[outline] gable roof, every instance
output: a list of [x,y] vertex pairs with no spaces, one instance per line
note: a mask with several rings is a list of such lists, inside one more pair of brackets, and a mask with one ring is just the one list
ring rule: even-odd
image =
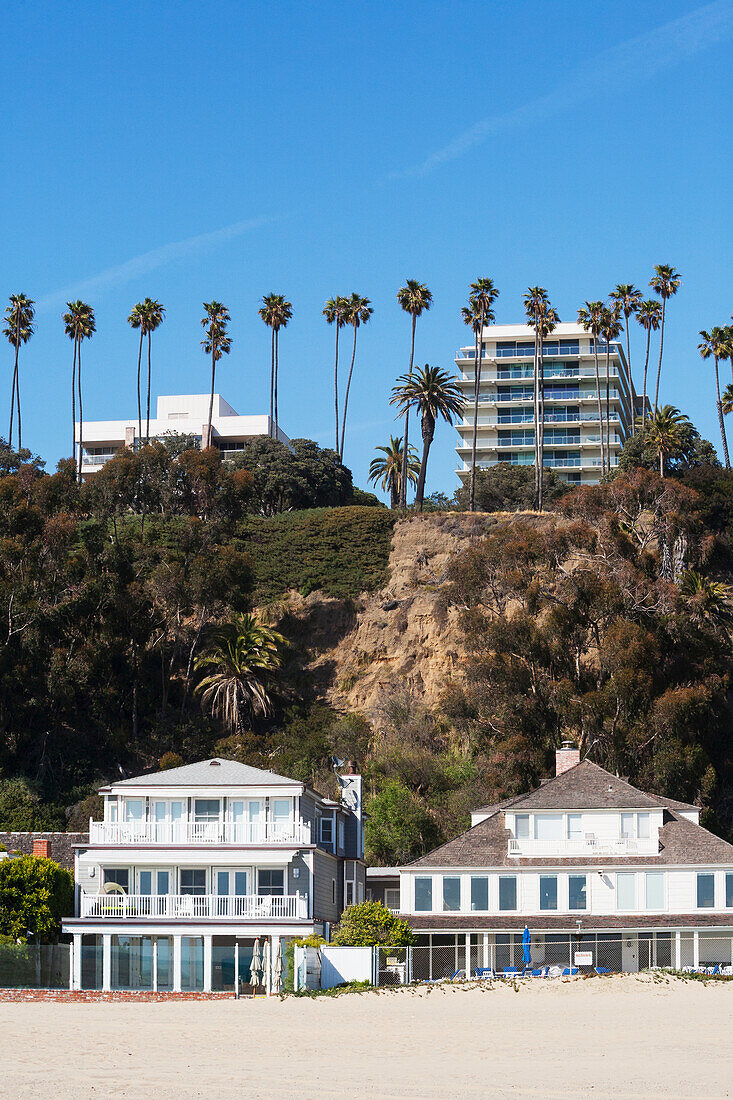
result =
[[473,812],[491,812],[510,805],[518,810],[643,809],[668,808],[679,810],[698,811],[699,807],[642,791],[587,759],[562,773],[544,782],[539,788],[509,800]]
[[303,786],[300,782],[277,774],[273,772],[255,768],[237,761],[220,758],[214,758],[188,765],[129,778],[109,784],[103,789],[125,787],[166,787],[189,786],[194,787],[263,785],[284,785]]

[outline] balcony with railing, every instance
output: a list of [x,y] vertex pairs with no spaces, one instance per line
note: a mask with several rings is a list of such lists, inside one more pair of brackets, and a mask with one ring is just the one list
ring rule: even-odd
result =
[[515,857],[533,857],[560,858],[604,856],[657,856],[659,849],[658,841],[651,838],[635,839],[625,837],[609,838],[600,838],[590,833],[582,837],[563,839],[510,838],[508,842],[508,855]]
[[303,894],[291,895],[247,895],[179,894],[149,895],[114,893],[87,894],[81,893],[80,917],[124,920],[197,919],[206,920],[229,919],[254,920],[283,920],[308,919],[308,896]]
[[298,846],[311,844],[311,829],[308,823],[293,819],[285,821],[269,821],[265,822],[228,820],[220,821],[157,821],[90,822],[90,843],[98,845],[234,845],[244,846],[271,845]]

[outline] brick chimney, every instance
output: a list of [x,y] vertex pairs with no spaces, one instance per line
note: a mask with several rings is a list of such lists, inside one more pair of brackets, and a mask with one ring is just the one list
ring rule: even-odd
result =
[[51,840],[47,838],[34,837],[33,842],[33,856],[43,858],[51,858]]
[[572,741],[563,741],[561,748],[556,750],[556,776],[559,776],[580,763],[580,751]]

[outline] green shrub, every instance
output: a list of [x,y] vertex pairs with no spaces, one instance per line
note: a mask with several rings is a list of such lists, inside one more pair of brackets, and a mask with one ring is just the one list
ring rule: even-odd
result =
[[332,939],[333,943],[340,946],[369,946],[384,945],[397,947],[413,945],[414,933],[408,924],[378,902],[374,901],[364,901],[350,907],[345,911]]
[[61,918],[73,915],[73,877],[70,872],[62,868],[52,860],[30,856],[0,861],[0,933],[14,940],[25,941],[29,934],[44,942],[56,942],[61,932]]

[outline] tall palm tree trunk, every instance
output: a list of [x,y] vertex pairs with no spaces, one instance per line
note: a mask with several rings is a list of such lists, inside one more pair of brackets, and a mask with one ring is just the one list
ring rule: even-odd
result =
[[72,391],[72,452],[75,469],[75,481],[77,478],[78,473],[77,466],[76,433],[76,381],[77,361],[78,341],[75,336],[73,348]]
[[274,438],[278,440],[279,430],[278,395],[279,353],[279,330],[275,328],[275,341],[274,348],[275,352],[274,363]]
[[427,466],[430,448],[434,437],[435,421],[428,414],[424,414],[422,421],[423,450],[416,491],[415,503],[421,513],[423,509],[423,503]]
[[651,325],[647,329],[646,353],[643,378],[642,409],[642,432],[646,427],[647,384],[647,375],[650,350]]
[[147,369],[147,392],[146,415],[146,445],[149,444],[150,407],[151,391],[151,333],[149,330],[147,334],[148,340]]
[[[402,472],[400,488],[400,506],[405,509],[407,505],[408,459],[409,406],[405,411],[404,434],[403,446],[404,448],[402,466]],[[416,316],[413,312],[412,316],[411,333],[411,345],[410,360],[408,374],[408,379],[412,377],[414,358],[415,331],[416,325]],[[474,370],[477,366],[474,362]]]
[[15,384],[16,388],[17,414],[18,438],[18,451],[22,450],[22,430],[21,413],[20,390],[20,385],[19,368],[16,364],[15,372],[16,378]]
[[215,370],[216,362],[215,353],[216,349],[212,339],[211,384],[207,431],[207,439],[206,446],[210,448],[213,444],[212,433],[213,404],[215,381]]
[[597,336],[594,332],[594,353],[595,375],[597,390],[597,405],[600,433],[601,461],[601,471],[605,471],[605,454],[603,424],[603,411],[598,360]]
[[335,326],[336,330],[335,341],[335,356],[334,379],[335,417],[335,449],[337,454],[341,455],[339,444],[339,414],[338,391],[338,372],[339,350],[339,323],[337,317]]
[[482,311],[479,318],[479,334],[477,334],[477,357],[474,362],[475,370],[474,405],[470,482],[470,511],[475,511],[475,489],[476,467],[477,433],[481,374],[482,370],[483,346],[482,336],[484,324],[484,315]]
[[270,389],[270,436],[273,437],[274,427],[274,386],[275,364],[275,330],[273,325],[271,332],[271,366]]
[[666,298],[662,297],[662,315],[660,329],[660,345],[655,394],[655,401],[654,410],[656,415],[658,408],[658,402],[662,362],[664,331],[666,308]]
[[141,366],[143,343],[143,330],[141,325],[138,359],[137,370],[137,397],[138,419],[138,441],[142,443],[142,421],[141,398]]
[[82,345],[80,339],[78,345],[77,376],[79,413],[79,452],[78,481],[80,485],[82,481],[83,447],[83,417],[82,394]]
[[725,461],[725,465],[726,471],[730,469],[729,455],[721,400],[719,378],[719,371],[718,356],[714,356],[717,400],[717,410]]
[[538,437],[538,465],[537,508],[539,512],[543,512],[544,482],[544,420],[545,410],[544,387],[544,355],[542,330],[539,334],[538,359],[538,380],[539,384],[538,403],[539,418],[537,423]]
[[[625,315],[625,332],[627,348],[627,362],[630,379],[633,393],[633,378],[631,366],[630,347],[629,322],[629,315]],[[633,439],[635,433],[635,411],[632,406],[632,417],[631,434]]]
[[351,381],[354,367],[357,342],[357,325],[353,325],[354,330],[352,352],[350,367],[348,375],[344,398],[343,414],[341,432],[341,448],[339,453],[339,457],[342,463],[344,450],[347,410]]
[[16,400],[16,390],[18,383],[19,340],[16,334],[15,347],[14,368],[13,372],[11,394],[10,421],[8,439],[8,446],[12,449],[12,442],[15,406]]
[[607,469],[610,473],[611,456],[610,447],[610,343],[607,337],[606,342],[606,356],[605,403],[606,423],[605,427],[606,435],[606,453]]

